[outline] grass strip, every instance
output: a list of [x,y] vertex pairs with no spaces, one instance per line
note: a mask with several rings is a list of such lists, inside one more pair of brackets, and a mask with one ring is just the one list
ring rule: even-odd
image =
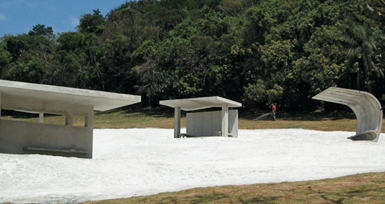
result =
[[262,184],[230,186],[223,186],[203,188],[197,188],[175,192],[167,193],[163,193],[147,196],[141,196],[128,198],[98,201],[85,202],[82,204],[126,204],[147,203],[170,204],[179,203],[177,204],[208,203],[385,203],[385,173],[367,173],[348,176],[332,179],[327,179],[312,181],[290,182]]

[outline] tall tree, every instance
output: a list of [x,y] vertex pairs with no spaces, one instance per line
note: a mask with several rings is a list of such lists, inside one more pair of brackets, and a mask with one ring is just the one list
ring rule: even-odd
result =
[[364,7],[366,12],[370,18],[374,20],[377,24],[378,25],[385,25],[385,1],[383,0],[371,0],[367,1],[361,6]]
[[80,19],[80,23],[78,27],[77,27],[79,32],[86,33],[94,33],[98,35],[102,33],[104,29],[105,23],[105,18],[101,13],[99,9],[95,9],[97,10],[93,10],[93,14],[86,14],[82,15]]
[[29,35],[34,36],[41,36],[48,37],[48,38],[52,36],[53,35],[53,31],[52,27],[45,27],[45,25],[39,24],[38,24],[34,26],[32,30],[28,32]]
[[372,89],[371,84],[371,76],[373,72],[377,73],[377,76],[384,76],[382,69],[375,64],[374,60],[376,47],[374,39],[372,35],[372,31],[369,26],[365,23],[361,23],[350,20],[348,24],[349,26],[346,33],[345,41],[348,45],[348,49],[347,56],[348,62],[351,68],[349,71],[356,74],[356,88],[360,90],[363,88],[371,92]]

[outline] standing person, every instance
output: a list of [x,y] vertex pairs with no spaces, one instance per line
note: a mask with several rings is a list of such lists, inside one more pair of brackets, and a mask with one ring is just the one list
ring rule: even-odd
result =
[[274,122],[276,119],[276,114],[275,116],[276,111],[276,107],[275,104],[271,104],[272,108],[272,113]]

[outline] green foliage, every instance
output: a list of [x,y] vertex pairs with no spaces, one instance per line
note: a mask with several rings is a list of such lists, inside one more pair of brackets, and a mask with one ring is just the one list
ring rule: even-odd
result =
[[270,87],[266,86],[264,81],[260,79],[254,84],[249,84],[245,87],[243,99],[246,103],[246,104],[251,105],[252,102],[263,103],[267,106],[278,101],[282,98],[284,89],[280,86],[277,84],[275,84]]
[[8,66],[10,64],[12,57],[10,53],[2,46],[0,46],[0,67],[2,68]]
[[45,66],[44,67],[44,62],[41,58],[37,57],[37,55],[34,51],[30,50],[28,50],[22,54],[19,61],[13,64],[13,66],[7,72],[7,78],[12,79],[14,79],[18,81],[26,81],[31,82],[38,83],[41,81],[43,69]]
[[100,12],[98,8],[97,10],[93,10],[93,14],[83,14],[80,20],[80,25],[77,27],[80,32],[85,33],[93,33],[97,34],[97,35],[102,33],[104,28],[105,20],[104,16],[100,14]]
[[32,36],[41,36],[48,37],[53,35],[53,32],[52,27],[47,27],[46,29],[45,25],[38,24],[33,27],[33,28],[28,34]]
[[385,22],[380,15],[373,13],[385,8],[381,1],[354,0],[349,2],[342,0],[292,0],[286,1],[274,0],[140,0],[127,2],[112,10],[104,17],[97,8],[90,14],[81,14],[77,32],[66,32],[56,36],[51,28],[37,23],[28,34],[16,35],[5,35],[0,40],[0,60],[1,78],[7,79],[68,86],[142,95],[144,103],[148,105],[157,105],[159,100],[164,99],[218,95],[242,102],[250,108],[266,108],[266,104],[277,103],[281,109],[313,110],[321,105],[310,97],[331,86],[336,86],[366,90],[380,97],[385,91],[383,72],[385,62],[382,57],[385,49],[384,27],[373,27]]
[[[375,41],[372,35],[372,31],[367,24],[360,24],[354,21],[349,21],[349,27],[346,34],[345,39],[347,46],[348,50],[347,57],[347,61],[351,68],[348,72],[356,74],[356,88],[361,90],[361,84],[364,84],[364,89],[371,91],[371,78],[372,72],[376,72],[378,76],[384,76],[383,72],[374,62],[375,57],[374,53],[377,48]],[[363,75],[363,77],[360,76]]]

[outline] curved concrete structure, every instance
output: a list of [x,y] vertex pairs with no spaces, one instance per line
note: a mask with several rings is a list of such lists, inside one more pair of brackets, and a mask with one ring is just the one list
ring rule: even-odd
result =
[[357,118],[357,126],[356,135],[348,138],[354,140],[369,140],[377,142],[381,132],[383,115],[382,106],[378,100],[371,94],[367,92],[356,90],[347,89],[334,87],[331,87],[313,97],[313,99],[336,103],[346,105],[350,107],[354,112]]

